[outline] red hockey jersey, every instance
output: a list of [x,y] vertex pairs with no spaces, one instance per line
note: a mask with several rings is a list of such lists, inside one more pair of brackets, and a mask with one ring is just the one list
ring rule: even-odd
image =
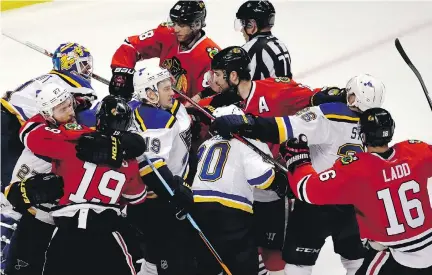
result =
[[[279,77],[277,78],[269,78],[261,80],[253,81],[251,91],[248,97],[244,102],[245,105],[244,112],[263,117],[268,117],[287,116],[292,115],[310,105],[312,95],[319,91],[320,89],[311,90],[310,88],[297,83],[288,77]],[[272,154],[276,159],[279,154],[279,144],[269,144]]]
[[89,202],[104,205],[109,205],[118,206],[121,198],[127,203],[135,204],[143,202],[146,196],[146,186],[143,184],[139,174],[138,164],[136,160],[129,161],[125,161],[120,169],[115,169],[102,165],[98,165],[91,163],[82,161],[77,158],[75,149],[76,141],[81,134],[93,131],[89,128],[75,123],[69,123],[62,125],[58,128],[50,128],[41,115],[36,115],[26,122],[20,130],[20,140],[35,154],[53,159],[53,171],[58,175],[63,177],[64,183],[64,195],[61,199],[59,204],[64,205]]
[[219,46],[204,34],[193,46],[190,50],[185,51],[181,51],[179,43],[174,33],[174,29],[167,23],[163,23],[156,28],[139,35],[130,36],[125,41],[116,51],[112,59],[111,67],[123,67],[134,68],[137,61],[145,59],[156,58],[160,58],[160,66],[169,70],[176,80],[175,87],[179,90],[186,93],[190,98],[208,86],[204,78],[204,74],[210,70],[210,64],[213,57],[220,50]]
[[289,183],[295,195],[301,200],[314,204],[322,205],[327,204],[350,204],[355,205],[361,237],[375,241],[391,249],[393,255],[398,262],[405,265],[419,268],[432,265],[431,255],[432,247],[432,146],[422,142],[412,140],[399,143],[393,146],[394,152],[388,159],[384,159],[377,154],[363,153],[342,158],[331,168],[321,173],[317,174],[310,164],[298,167],[293,174],[289,174]]
[[253,81],[251,91],[248,97],[244,102],[245,106],[244,111],[255,115],[265,117],[286,116],[293,115],[300,110],[310,105],[312,95],[319,91],[320,89],[313,90],[296,82],[289,78],[285,77],[280,77],[276,78],[269,78],[261,80]]

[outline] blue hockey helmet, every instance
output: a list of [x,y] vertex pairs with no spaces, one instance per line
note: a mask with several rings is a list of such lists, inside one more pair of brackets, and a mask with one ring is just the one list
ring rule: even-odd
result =
[[54,70],[65,71],[75,75],[81,77],[90,82],[92,74],[93,68],[93,58],[88,49],[78,43],[68,42],[60,45],[55,51],[53,55],[52,59]]

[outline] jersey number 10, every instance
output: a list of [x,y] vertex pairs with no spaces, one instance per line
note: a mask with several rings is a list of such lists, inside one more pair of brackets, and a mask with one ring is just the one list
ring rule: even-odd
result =
[[[405,224],[399,222],[395,208],[395,203],[399,203],[402,210],[407,225],[412,228],[417,228],[423,225],[425,221],[425,217],[422,202],[418,199],[407,200],[407,192],[415,194],[420,192],[420,184],[413,180],[402,183],[397,191],[398,202],[393,199],[389,188],[384,189],[377,192],[378,198],[383,201],[385,210],[387,214],[389,225],[386,229],[388,235],[397,235],[405,232]],[[432,178],[428,178],[428,187],[429,197],[432,198]],[[418,214],[414,217],[413,217],[414,213]]]
[[200,180],[205,181],[209,181],[213,182],[221,178],[225,165],[230,148],[230,144],[226,141],[222,141],[214,144],[208,148],[203,161],[202,158],[206,150],[207,149],[205,145],[201,146],[198,151],[198,162],[204,161],[203,162],[199,176]]

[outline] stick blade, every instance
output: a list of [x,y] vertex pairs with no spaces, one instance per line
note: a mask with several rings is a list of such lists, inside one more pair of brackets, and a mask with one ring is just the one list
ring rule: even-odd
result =
[[411,60],[409,58],[403,48],[401,44],[399,39],[397,37],[395,40],[395,46],[400,54],[404,60],[408,65],[412,64]]

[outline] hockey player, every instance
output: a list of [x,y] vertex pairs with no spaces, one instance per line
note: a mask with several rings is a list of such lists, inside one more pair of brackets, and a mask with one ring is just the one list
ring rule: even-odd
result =
[[[183,179],[187,178],[189,152],[191,141],[190,131],[191,121],[184,107],[179,101],[175,100],[172,85],[175,81],[167,69],[157,67],[148,67],[137,71],[134,76],[134,89],[141,99],[134,107],[135,124],[147,144],[145,153],[153,163],[155,167],[172,188],[184,194],[185,207],[193,203],[192,191],[183,185]],[[140,173],[144,181],[149,187],[149,198],[145,205],[128,208],[128,217],[144,232],[146,251],[145,258],[147,262],[142,265],[153,270],[147,270],[154,273],[154,269],[151,264],[156,265],[157,274],[192,274],[189,268],[193,268],[192,258],[188,251],[189,245],[187,235],[189,224],[185,221],[177,220],[172,213],[177,213],[179,217],[183,218],[185,210],[181,207],[175,209],[166,202],[167,196],[163,186],[149,164],[144,161],[140,167]],[[147,219],[142,219],[142,215],[147,215]]]
[[[385,87],[380,81],[369,75],[360,75],[350,79],[346,87],[348,103],[329,103],[304,109],[293,116],[270,118],[262,118],[247,114],[247,119],[233,115],[217,118],[212,125],[222,136],[229,136],[231,132],[235,133],[240,131],[242,135],[277,144],[281,143],[301,133],[305,133],[313,146],[313,165],[319,172],[331,167],[337,158],[347,156],[355,152],[363,152],[363,146],[360,140],[357,124],[360,113],[370,108],[381,106],[384,98]],[[362,262],[363,252],[353,211],[349,206],[336,208],[332,206],[320,207],[308,205],[297,200],[289,220],[283,252],[283,259],[288,263],[285,267],[286,274],[310,274],[326,237],[331,235],[334,242],[335,252],[341,255],[343,264],[349,275],[354,274]],[[305,215],[310,218],[304,219]]]
[[[176,89],[186,93],[190,98],[208,86],[204,78],[204,74],[210,69],[210,62],[213,56],[219,51],[219,47],[209,38],[208,38],[203,30],[205,26],[206,8],[203,1],[178,1],[171,9],[169,14],[171,22],[163,23],[155,29],[150,30],[140,35],[129,36],[117,50],[113,56],[111,65],[113,74],[111,81],[112,90],[117,90],[120,95],[123,93],[129,94],[133,93],[133,70],[137,61],[156,57],[160,58],[160,66],[168,69],[175,78],[174,85]],[[116,93],[112,91],[109,93]]]
[[[54,217],[56,226],[46,254],[43,274],[75,274],[82,273],[83,268],[91,274],[104,273],[127,274],[135,274],[132,260],[121,235],[118,231],[121,222],[120,199],[127,203],[137,204],[143,202],[146,196],[146,187],[140,180],[137,160],[117,162],[117,158],[121,153],[121,134],[128,129],[132,122],[132,111],[124,100],[110,96],[105,97],[97,114],[97,130],[111,136],[113,145],[111,155],[113,161],[111,166],[96,164],[82,161],[76,157],[76,141],[80,138],[81,134],[92,130],[75,123],[60,124],[55,118],[55,113],[62,113],[62,106],[70,101],[67,90],[60,90],[56,93],[51,88],[60,89],[47,84],[38,96],[45,99],[54,97],[57,103],[51,116],[46,113],[44,117],[37,116],[28,121],[22,128],[21,135],[26,146],[36,154],[52,158],[55,162],[54,169],[55,173],[64,179],[64,194],[59,202],[59,206],[50,214]],[[58,128],[49,128],[45,121],[58,123]]]
[[[1,121],[2,129],[1,133],[2,155],[1,177],[2,191],[11,182],[13,170],[18,159],[24,147],[18,137],[18,130],[28,119],[39,112],[35,103],[37,91],[41,90],[42,86],[49,83],[56,83],[64,87],[69,88],[70,92],[74,94],[78,109],[84,109],[90,106],[91,102],[96,96],[90,84],[93,66],[93,59],[88,49],[76,43],[62,43],[54,52],[52,60],[53,64],[53,69],[48,73],[26,82],[13,91],[9,92],[1,99]],[[19,177],[30,176],[32,171],[24,167],[18,167],[14,175]]]
[[[45,255],[45,251],[52,234],[54,221],[49,213],[54,205],[50,204],[42,204],[25,211],[11,245],[10,255],[6,255],[9,262],[13,265],[7,268],[9,274],[18,274],[37,273],[41,271]],[[74,99],[68,91],[56,83],[49,83],[43,85],[37,95],[35,104],[38,110],[41,114],[34,117],[29,120],[29,128],[20,133],[20,139],[26,146],[27,136],[28,132],[34,129],[30,125],[51,129],[54,133],[58,132],[57,126],[61,123],[67,123],[65,126],[75,128],[75,112],[73,108]],[[40,154],[36,154],[26,147],[23,152],[18,161],[17,167],[24,167],[28,173],[20,173],[14,174],[14,182],[26,179],[33,174],[42,173],[49,173],[52,169],[52,159]],[[144,142],[139,135],[131,133],[125,134],[119,138],[123,144],[122,148],[118,148],[118,153],[123,158],[130,159],[136,157],[143,151],[142,147]],[[104,157],[104,151],[108,145],[111,152],[111,137],[105,134],[104,138],[99,137],[98,142],[98,146],[96,154],[100,157]],[[14,261],[19,260],[27,263],[26,268],[14,269]],[[35,119],[39,123],[32,123]],[[94,137],[94,133],[89,136]],[[80,154],[86,154],[86,152]]]
[[[229,269],[234,274],[257,274],[258,268],[258,255],[253,232],[253,203],[254,199],[253,188],[266,189],[277,187],[279,182],[284,185],[285,174],[275,172],[273,165],[263,161],[262,157],[236,139],[225,139],[220,136],[214,136],[202,144],[198,151],[198,172],[194,180],[192,187],[194,194],[195,207],[193,212],[195,219],[212,243]],[[203,243],[197,253],[200,274],[220,274],[220,267]],[[230,114],[244,114],[239,108],[233,105],[216,109],[214,113],[215,116]],[[267,145],[261,142],[249,140],[267,154],[271,153]]]
[[[244,112],[265,117],[284,115],[291,115],[308,106],[325,102],[323,95],[329,89],[316,89],[312,90],[308,87],[299,84],[287,77],[270,78],[262,80],[251,80],[249,67],[250,59],[247,52],[241,47],[233,46],[224,49],[215,56],[211,65],[213,73],[211,81],[220,86],[223,92],[218,96],[213,97],[216,102],[225,94],[232,98],[237,94],[243,102]],[[285,264],[281,259],[280,252],[284,241],[287,210],[285,198],[281,198],[271,191],[255,190],[255,225],[258,245],[265,250],[262,254],[267,268],[273,271],[283,270]],[[279,156],[279,147],[272,145],[271,149],[275,158]],[[342,98],[331,96],[331,100],[339,100]],[[267,215],[268,211],[275,214]],[[211,105],[215,105],[212,100]]]
[[394,134],[395,124],[389,112],[380,108],[373,108],[364,112],[360,117],[360,138],[368,153],[358,153],[341,158],[329,169],[318,173],[311,164],[311,154],[306,138],[303,134],[297,139],[290,139],[281,148],[289,170],[289,183],[295,195],[304,202],[318,205],[335,204],[352,204],[355,208],[362,238],[368,242],[369,249],[362,266],[356,274],[374,274],[378,275],[403,274],[432,274],[432,199],[430,189],[432,174],[432,145],[416,140],[408,140],[397,143],[392,147],[388,145]]

